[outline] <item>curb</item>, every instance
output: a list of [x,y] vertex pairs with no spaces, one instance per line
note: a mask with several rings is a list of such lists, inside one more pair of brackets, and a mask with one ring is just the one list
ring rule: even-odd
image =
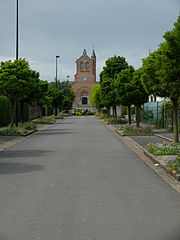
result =
[[[168,175],[173,177],[175,180],[179,182],[180,180],[180,174],[176,174],[169,171],[165,165],[160,162],[158,158],[150,153],[143,147],[136,142],[132,139],[127,136],[121,135],[121,132],[119,131],[111,125],[107,125],[111,130],[115,132],[122,137],[126,137],[132,142],[140,149],[141,149],[146,157],[151,160],[154,164],[158,164],[158,166],[162,168]],[[172,142],[172,139],[171,140]]]
[[37,129],[35,130],[33,130],[28,132],[24,134],[10,134],[8,135],[0,134],[0,136],[12,136],[19,137],[17,136],[24,137],[28,136],[38,131]]
[[[145,156],[147,157],[156,164],[159,164],[160,167],[164,169],[167,173],[173,177],[178,181],[180,181],[180,176],[179,172],[178,174],[170,172],[165,165],[160,162],[158,158],[157,160],[157,157],[150,153],[143,147],[136,142],[132,139],[131,139],[136,145],[137,146],[143,150]],[[123,137],[125,135],[121,135],[121,133],[115,128],[111,125],[111,128],[117,133],[121,136]],[[158,135],[157,133],[156,137]],[[171,140],[172,142],[172,139]]]
[[169,141],[173,142],[173,139],[166,137],[162,135],[158,134],[155,133],[154,136],[156,136]]

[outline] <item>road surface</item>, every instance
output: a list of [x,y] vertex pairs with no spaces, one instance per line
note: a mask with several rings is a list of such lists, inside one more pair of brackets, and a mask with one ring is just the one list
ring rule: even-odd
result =
[[100,121],[94,117],[74,117],[62,120],[46,129],[25,139],[12,147],[0,152],[0,240],[126,240],[180,240],[180,196],[137,156],[125,145]]

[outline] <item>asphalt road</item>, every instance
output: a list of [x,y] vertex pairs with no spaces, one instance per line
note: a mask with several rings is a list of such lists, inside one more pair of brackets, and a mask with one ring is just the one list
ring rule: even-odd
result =
[[0,240],[125,240],[180,240],[180,195],[173,190],[124,144],[101,122],[94,117],[74,117],[67,119],[61,120],[56,124],[30,137],[0,153]]

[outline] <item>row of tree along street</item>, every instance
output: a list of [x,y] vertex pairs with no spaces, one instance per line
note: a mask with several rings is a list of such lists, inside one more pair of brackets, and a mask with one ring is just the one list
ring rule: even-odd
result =
[[116,106],[122,105],[128,107],[129,111],[129,124],[131,124],[130,111],[132,105],[136,105],[136,115],[137,125],[139,128],[139,109],[142,104],[148,101],[148,96],[152,95],[156,96],[169,98],[171,100],[173,107],[173,120],[174,140],[178,143],[178,116],[177,109],[180,98],[180,15],[174,24],[174,28],[170,31],[166,32],[163,37],[164,37],[165,41],[159,45],[158,49],[150,54],[147,58],[143,60],[142,68],[135,70],[134,67],[129,65],[124,57],[115,56],[106,60],[103,70],[100,74],[100,83],[94,87],[91,98],[92,102],[100,112],[100,108],[106,107],[108,111],[112,106],[114,114],[116,117]]
[[[24,105],[27,104],[39,106],[41,110],[40,112],[42,113],[44,108],[49,112],[53,113],[53,109],[59,109],[59,111],[65,110],[67,111],[72,108],[72,104],[74,99],[74,93],[68,81],[62,82],[58,81],[57,88],[55,83],[49,83],[46,81],[40,80],[40,75],[38,72],[31,69],[29,63],[24,59],[21,59],[13,61],[9,60],[10,61],[1,62],[0,69],[0,96],[6,97],[10,103],[11,107],[11,127],[16,123],[16,127],[18,124],[18,120],[21,120],[21,122],[24,122]],[[18,106],[20,106],[20,116],[18,116],[18,110]],[[57,114],[57,111],[54,112]]]

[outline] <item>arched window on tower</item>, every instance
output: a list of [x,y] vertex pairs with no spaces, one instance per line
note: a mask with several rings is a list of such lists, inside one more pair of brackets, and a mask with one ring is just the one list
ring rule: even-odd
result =
[[86,71],[89,72],[90,70],[90,64],[87,60],[85,67],[86,65]]
[[84,62],[80,62],[80,71],[83,72],[84,70]]

